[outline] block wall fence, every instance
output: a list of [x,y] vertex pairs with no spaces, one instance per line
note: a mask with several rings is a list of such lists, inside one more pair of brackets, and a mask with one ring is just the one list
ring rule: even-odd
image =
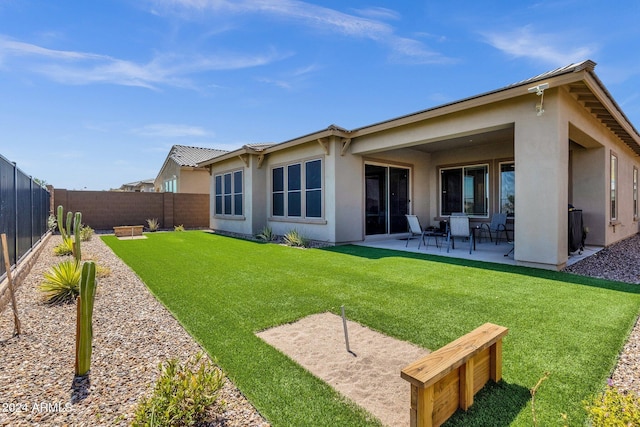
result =
[[53,189],[51,200],[51,209],[54,213],[59,205],[64,206],[65,216],[67,211],[82,212],[82,222],[96,230],[108,230],[113,231],[113,227],[127,225],[147,225],[146,219],[157,218],[161,228],[170,229],[178,225],[182,225],[186,228],[209,228],[209,210],[210,200],[208,194],[162,193],[140,192],[90,191],[81,191],[61,189]]

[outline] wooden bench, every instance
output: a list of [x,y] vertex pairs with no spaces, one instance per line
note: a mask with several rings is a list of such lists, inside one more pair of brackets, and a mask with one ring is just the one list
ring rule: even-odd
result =
[[507,328],[490,323],[486,323],[480,327],[405,367],[401,372],[401,377],[411,383],[411,398],[410,421],[411,427],[436,427],[442,424],[460,408],[466,411],[473,403],[474,396],[490,379],[498,383],[502,376],[502,339],[508,332]]
[[144,225],[136,225],[134,226],[119,226],[113,227],[115,236],[118,237],[126,237],[141,236],[143,231]]

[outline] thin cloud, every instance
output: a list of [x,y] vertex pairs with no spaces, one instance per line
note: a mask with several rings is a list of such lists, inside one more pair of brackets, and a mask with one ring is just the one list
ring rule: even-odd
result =
[[0,36],[0,64],[4,64],[4,69],[8,68],[7,64],[10,59],[27,59],[24,67],[35,73],[42,74],[57,82],[72,85],[82,85],[100,83],[142,87],[156,90],[163,85],[186,87],[193,86],[187,76],[197,73],[210,71],[239,69],[262,66],[289,56],[289,53],[280,53],[273,49],[255,55],[230,53],[214,55],[188,55],[166,54],[158,55],[148,63],[138,63],[100,54],[50,49]]
[[514,57],[524,57],[543,61],[556,66],[560,66],[590,58],[597,49],[593,46],[580,46],[567,48],[563,48],[563,36],[559,34],[541,33],[535,31],[530,25],[523,28],[508,32],[487,32],[482,34],[488,44],[505,53]]
[[421,41],[405,38],[397,35],[394,27],[379,20],[388,18],[398,19],[400,15],[390,9],[380,8],[360,9],[359,13],[366,16],[356,16],[325,7],[297,0],[151,0],[154,5],[182,16],[190,12],[194,16],[200,17],[203,12],[226,12],[238,14],[255,14],[259,13],[271,15],[316,29],[333,33],[340,33],[347,36],[372,40],[385,46],[393,52],[392,57],[406,57],[411,58],[413,62],[426,63],[450,63],[450,59],[439,53],[428,49]]
[[397,12],[393,10],[387,8],[379,7],[369,7],[371,8],[359,9],[354,9],[355,13],[361,16],[372,19],[378,19],[397,20],[401,19],[401,15]]
[[207,131],[201,127],[177,124],[158,123],[160,124],[152,124],[144,126],[140,128],[133,129],[131,132],[140,136],[149,137],[174,138],[195,137],[209,137],[214,136],[212,132]]

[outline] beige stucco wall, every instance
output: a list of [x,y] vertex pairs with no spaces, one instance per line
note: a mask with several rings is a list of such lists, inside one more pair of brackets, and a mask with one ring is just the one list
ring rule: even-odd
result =
[[179,193],[186,193],[209,194],[210,184],[210,178],[208,170],[200,168],[182,168],[179,175],[177,184]]

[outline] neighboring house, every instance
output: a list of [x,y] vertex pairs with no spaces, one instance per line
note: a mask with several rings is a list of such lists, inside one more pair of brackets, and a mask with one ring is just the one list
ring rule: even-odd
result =
[[145,180],[139,181],[123,184],[119,189],[119,191],[134,192],[155,192],[154,185],[154,179],[147,179]]
[[584,225],[589,228],[587,244],[607,246],[638,232],[638,170],[640,166],[640,136],[594,72],[595,62],[585,61],[551,71],[500,89],[430,109],[352,130],[332,126],[314,133],[257,150],[248,145],[199,164],[210,169],[214,192],[211,196],[211,228],[250,235],[269,225],[277,235],[296,229],[309,238],[336,244],[394,237],[407,231],[405,213],[417,214],[425,225],[434,224],[455,212],[465,211],[475,222],[487,222],[495,212],[506,212],[514,232],[514,258],[517,264],[554,269],[562,269],[568,258],[568,204],[583,209]]
[[210,187],[210,180],[209,171],[205,168],[198,166],[198,163],[202,162],[220,155],[227,152],[223,150],[179,145],[173,145],[161,169],[154,182],[155,187],[157,192],[192,193],[201,193],[208,194]]

